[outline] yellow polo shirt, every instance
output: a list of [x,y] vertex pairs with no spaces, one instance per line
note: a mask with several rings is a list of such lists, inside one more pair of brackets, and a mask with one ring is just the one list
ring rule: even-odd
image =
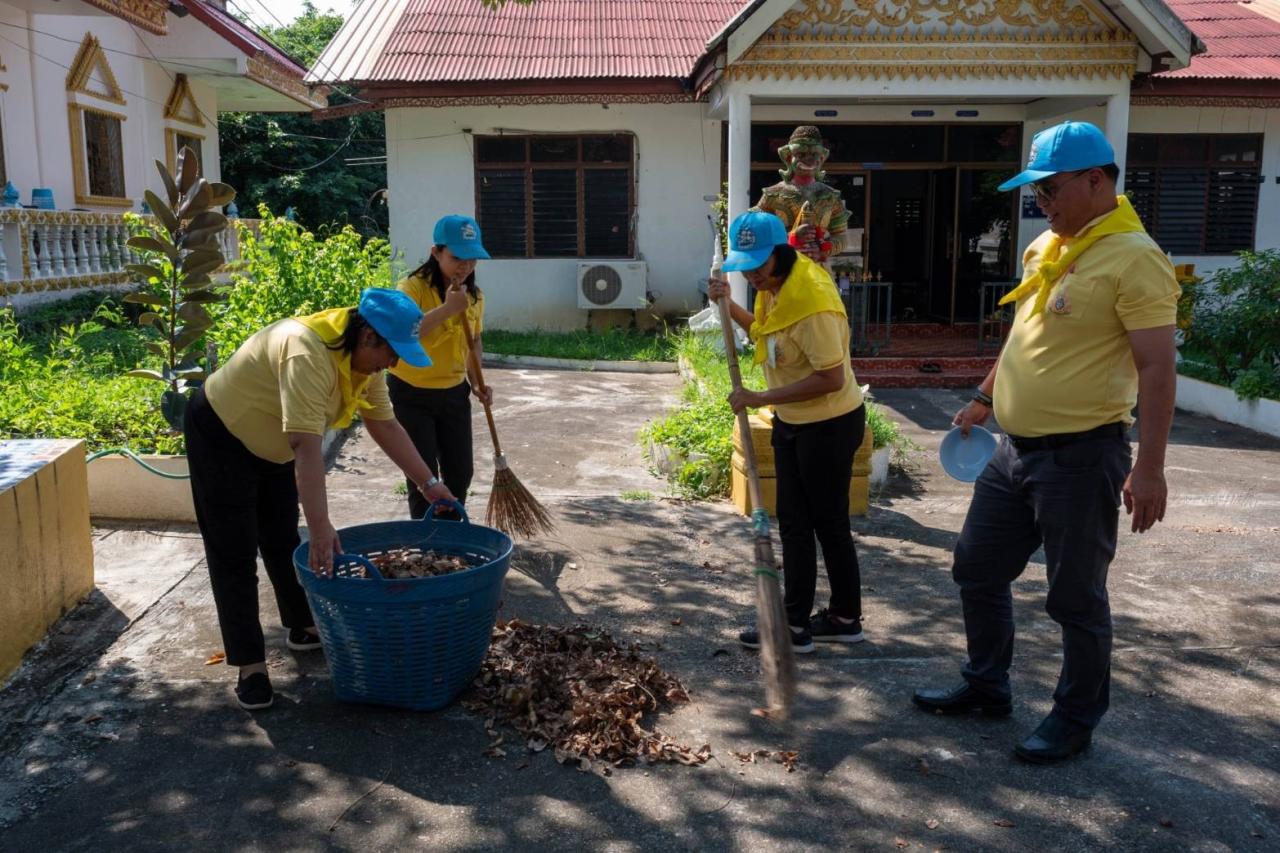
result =
[[[466,379],[465,339],[459,316],[453,316],[421,338],[421,343],[432,363],[426,368],[413,367],[402,361],[389,371],[396,377],[415,387],[439,389],[456,387]],[[443,301],[428,280],[417,276],[411,276],[398,283],[397,288],[411,297],[424,314],[441,305]],[[473,335],[480,336],[483,326],[484,295],[477,290],[477,299],[470,303],[465,313]]]
[[[1017,302],[1015,321],[999,359],[993,396],[996,419],[1007,433],[1026,437],[1079,432],[1117,421],[1132,423],[1139,385],[1128,332],[1175,324],[1179,288],[1171,262],[1146,233],[1122,233],[1105,236],[1085,251],[1053,287],[1043,314],[1028,321],[1035,299],[1035,293]],[[1053,235],[1047,230],[1030,245],[1024,255],[1024,279],[1035,272]],[[1086,224],[1078,236],[1082,236],[1104,217],[1099,217]]]
[[[806,401],[778,404],[771,406],[783,422],[791,424],[807,424],[830,419],[853,411],[862,404],[861,390],[854,376],[850,361],[850,327],[846,316],[832,311],[823,311],[809,316],[766,337],[759,345],[768,347],[772,355],[762,365],[768,388],[777,388],[805,379],[817,371],[842,365],[845,382],[840,389]],[[834,287],[824,268],[814,263],[804,264],[799,259],[783,287]],[[766,309],[773,296],[761,291],[756,298],[766,300]]]
[[[270,462],[285,463],[295,458],[286,435],[287,431],[321,436],[340,414],[342,397],[339,387],[338,360],[349,357],[342,351],[328,350],[320,336],[294,319],[283,319],[259,331],[244,342],[234,355],[203,384],[209,403],[230,432],[253,454]],[[371,420],[389,420],[395,418],[382,371],[370,378],[364,397],[373,407],[359,411],[361,417]],[[360,382],[359,374],[353,374],[353,381]]]

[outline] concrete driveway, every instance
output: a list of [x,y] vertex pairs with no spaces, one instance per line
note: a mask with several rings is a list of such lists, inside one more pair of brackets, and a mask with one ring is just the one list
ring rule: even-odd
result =
[[[607,778],[558,766],[549,753],[488,759],[483,722],[457,706],[431,715],[337,704],[331,696],[323,661],[286,652],[267,589],[262,597],[278,703],[271,711],[251,716],[231,704],[231,671],[203,663],[220,645],[197,538],[188,530],[99,529],[98,594],[68,618],[0,696],[0,850],[350,850],[762,850],[871,849],[1026,850],[1275,850],[1280,831],[1280,442],[1200,418],[1179,415],[1168,459],[1172,501],[1166,522],[1146,537],[1123,534],[1110,585],[1117,624],[1113,703],[1089,753],[1057,769],[1021,765],[1009,751],[1047,713],[1060,659],[1057,628],[1043,612],[1044,578],[1038,555],[1017,587],[1018,642],[1014,716],[998,721],[935,718],[915,711],[908,700],[914,686],[953,684],[964,654],[958,601],[948,573],[948,556],[968,503],[969,488],[944,478],[933,453],[963,395],[945,391],[885,391],[881,396],[919,446],[864,519],[853,520],[863,567],[867,643],[847,650],[824,649],[800,661],[801,695],[794,721],[782,729],[748,714],[761,696],[757,659],[735,647],[733,635],[752,618],[749,527],[728,505],[621,499],[622,492],[664,491],[644,470],[633,436],[644,420],[677,399],[676,377],[493,370],[500,426],[514,470],[559,518],[556,535],[521,545],[507,584],[504,614],[538,622],[588,622],[644,646],[687,685],[693,702],[657,719],[657,728],[691,745],[710,744],[716,758],[704,766],[619,769]],[[340,526],[401,515],[397,474],[360,433],[343,448],[330,480],[333,515]],[[799,751],[796,773],[774,763],[744,764],[730,754],[757,749]],[[490,465],[480,450],[475,511],[481,513]]]

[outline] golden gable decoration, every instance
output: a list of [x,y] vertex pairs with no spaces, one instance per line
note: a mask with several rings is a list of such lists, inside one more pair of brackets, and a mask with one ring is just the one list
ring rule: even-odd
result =
[[776,25],[782,29],[793,30],[805,25],[816,26],[822,24],[837,27],[864,27],[875,22],[887,28],[936,23],[948,26],[980,27],[998,21],[1008,26],[1032,28],[1053,24],[1063,28],[1089,26],[1095,23],[1088,10],[1067,0],[896,0],[854,0],[852,8],[846,8],[843,0],[802,0],[803,8],[793,10],[783,15]]
[[[126,103],[117,81],[98,39],[89,32],[84,38],[66,79],[66,87],[69,92],[75,92],[103,99],[121,105]],[[105,88],[101,90],[91,87],[95,75]]]
[[783,16],[725,72],[729,79],[811,80],[1020,78],[1025,79],[1130,79],[1136,71],[1139,47],[1131,33],[1115,27],[1071,0],[802,0],[801,4]]
[[166,13],[169,5],[167,0],[84,0],[89,4],[142,28],[156,35],[167,35]]
[[164,107],[164,118],[182,122],[201,127],[206,126],[203,118],[190,87],[187,75],[179,72],[175,78],[174,85]]

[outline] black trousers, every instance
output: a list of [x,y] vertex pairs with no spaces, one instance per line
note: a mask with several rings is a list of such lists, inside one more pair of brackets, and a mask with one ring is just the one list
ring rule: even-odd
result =
[[1006,435],[980,477],[954,554],[953,577],[960,589],[969,655],[963,676],[975,689],[1000,698],[1011,696],[1008,673],[1012,661],[1014,632],[1011,584],[1023,571],[1030,556],[1044,544],[1049,588],[1045,610],[1061,626],[1064,658],[1054,698],[1056,714],[1088,727],[1095,727],[1109,706],[1112,624],[1106,585],[1108,569],[1116,549],[1121,489],[1131,467],[1131,450],[1122,428],[1059,447],[1020,451]]
[[786,611],[790,625],[807,628],[816,597],[817,553],[815,542],[820,543],[831,590],[830,612],[837,617],[861,619],[860,569],[849,523],[849,491],[853,458],[866,432],[865,407],[835,418],[793,426],[774,416],[771,442],[775,456],[777,487],[777,514],[782,544]]
[[305,595],[294,573],[293,552],[300,542],[298,530],[299,508],[293,462],[274,464],[254,455],[227,429],[200,390],[194,394],[185,412],[184,429],[195,511],[203,540],[227,663],[238,667],[265,661],[265,643],[259,617],[257,558],[260,553],[273,589],[283,625],[287,628],[306,628],[315,625]]
[[[464,503],[474,474],[470,395],[471,387],[467,381],[448,389],[418,388],[388,373],[387,381],[394,412],[398,421],[403,425],[421,456],[459,501]],[[412,481],[407,480],[410,517],[415,519],[424,517],[429,504]]]

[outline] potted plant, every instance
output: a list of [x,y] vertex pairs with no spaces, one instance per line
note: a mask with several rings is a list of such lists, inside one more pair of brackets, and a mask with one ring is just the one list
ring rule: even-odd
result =
[[[127,244],[140,258],[126,267],[141,287],[123,298],[144,308],[137,321],[140,326],[153,329],[159,338],[147,341],[147,350],[161,360],[158,368],[138,367],[125,374],[167,384],[159,408],[173,433],[180,433],[190,391],[206,377],[201,342],[214,323],[205,306],[227,299],[216,287],[212,274],[226,263],[217,238],[229,222],[218,209],[234,200],[235,192],[229,185],[208,182],[200,175],[195,155],[185,146],[178,154],[173,175],[157,161],[167,198],[163,199],[148,190],[144,196],[155,222],[138,225]],[[91,516],[182,521],[194,521],[194,511],[187,476],[185,456],[122,457],[106,455],[89,466],[90,508]]]
[[217,209],[232,202],[236,191],[224,183],[210,183],[200,176],[196,156],[186,146],[177,154],[176,174],[171,175],[162,163],[156,163],[167,192],[167,202],[148,190],[144,196],[160,229],[132,236],[126,244],[142,257],[142,262],[126,266],[145,289],[125,295],[125,301],[144,305],[147,309],[138,318],[139,325],[154,328],[161,340],[148,342],[148,349],[161,358],[161,369],[137,368],[126,374],[169,384],[161,399],[161,410],[173,430],[180,432],[189,392],[206,374],[200,363],[203,351],[199,343],[214,323],[204,305],[225,300],[226,296],[215,289],[212,274],[226,263],[217,238],[228,225],[227,217]]

